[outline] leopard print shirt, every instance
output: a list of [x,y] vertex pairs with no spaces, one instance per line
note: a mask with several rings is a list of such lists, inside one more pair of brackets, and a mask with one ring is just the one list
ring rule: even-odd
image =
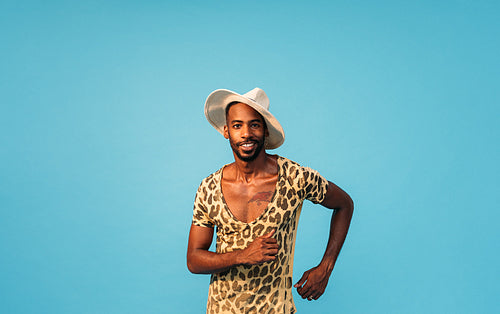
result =
[[216,253],[223,253],[246,248],[254,239],[276,229],[275,237],[280,247],[276,260],[258,265],[238,265],[226,271],[211,275],[207,305],[207,313],[295,313],[296,309],[292,297],[292,275],[294,250],[297,225],[304,199],[308,199],[314,203],[321,203],[325,196],[328,183],[319,173],[309,168],[303,167],[288,159],[278,156],[278,178],[272,199],[268,206],[258,218],[251,222],[247,223],[237,220],[232,214],[226,204],[221,190],[221,178],[224,167],[203,180],[197,191],[194,205],[193,218],[193,225],[216,228]]

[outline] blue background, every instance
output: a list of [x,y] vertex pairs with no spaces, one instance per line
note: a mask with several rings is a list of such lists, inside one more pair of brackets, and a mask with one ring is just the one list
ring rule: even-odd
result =
[[[214,89],[225,88],[243,93],[257,86],[263,88],[271,99],[271,109],[287,132],[285,144],[274,152],[316,169],[346,190],[355,201],[355,213],[349,234],[325,294],[317,302],[306,302],[294,294],[299,313],[491,313],[499,311],[499,160],[500,4],[496,1],[244,1],[3,1],[0,10],[0,313],[203,313],[207,296],[209,276],[190,274],[184,263],[195,190],[202,179],[233,159],[227,142],[206,121],[202,111],[205,99]],[[299,226],[294,268],[294,281],[319,262],[326,246],[330,211],[306,202]]]

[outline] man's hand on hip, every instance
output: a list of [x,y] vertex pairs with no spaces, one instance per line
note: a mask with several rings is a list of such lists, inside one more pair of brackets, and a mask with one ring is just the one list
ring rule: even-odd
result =
[[319,266],[317,266],[305,272],[301,278],[294,286],[297,290],[298,294],[304,299],[313,300],[317,300],[324,292],[328,283],[329,278],[331,273],[324,269]]

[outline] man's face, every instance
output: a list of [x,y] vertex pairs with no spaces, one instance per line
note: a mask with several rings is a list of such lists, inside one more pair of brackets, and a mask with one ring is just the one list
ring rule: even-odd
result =
[[246,104],[238,103],[230,107],[226,117],[226,126],[224,126],[224,136],[229,140],[232,150],[239,159],[247,162],[255,160],[264,146],[265,138],[268,134],[265,123],[261,115],[255,110]]

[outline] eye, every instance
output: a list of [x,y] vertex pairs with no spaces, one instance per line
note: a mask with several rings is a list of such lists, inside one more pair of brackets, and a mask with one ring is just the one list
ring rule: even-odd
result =
[[234,125],[233,123],[233,128],[240,128],[241,126],[241,124],[239,123],[235,123]]
[[251,126],[253,128],[259,128],[260,126],[260,124],[258,123],[252,123]]

